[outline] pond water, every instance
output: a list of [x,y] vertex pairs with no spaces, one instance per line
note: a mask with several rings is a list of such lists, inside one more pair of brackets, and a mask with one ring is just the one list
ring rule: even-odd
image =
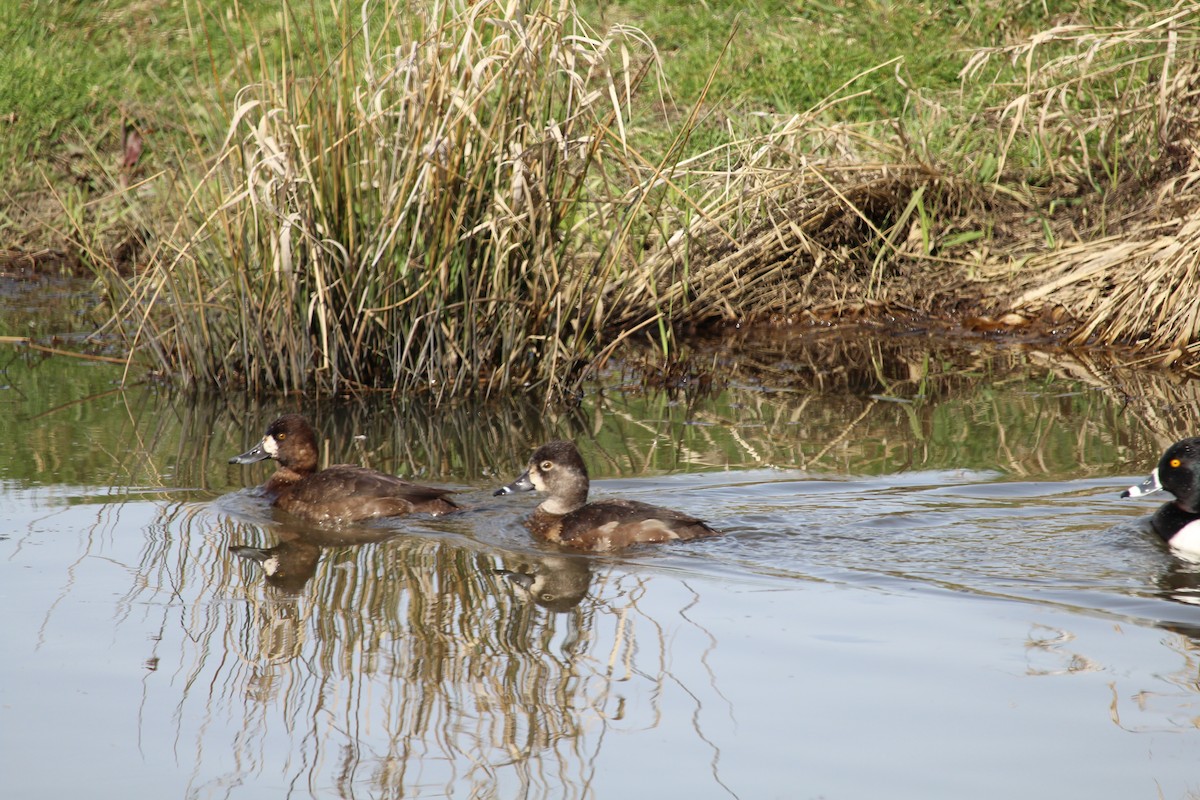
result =
[[[1160,499],[1120,500],[1119,491],[1147,472],[1170,441],[1200,431],[1194,385],[1065,354],[928,337],[828,336],[796,329],[695,345],[692,358],[712,374],[677,373],[659,390],[615,369],[589,388],[578,407],[545,411],[523,400],[431,410],[416,402],[315,403],[179,396],[153,385],[118,389],[119,367],[0,351],[0,627],[0,750],[6,798],[539,797],[855,798],[1200,797],[1200,572],[1163,548],[1144,526]],[[249,491],[272,467],[227,465],[282,411],[304,411],[319,428],[325,463],[352,462],[459,489],[464,513],[332,530],[300,525],[272,513]],[[562,436],[576,440],[593,472],[593,496],[624,496],[687,510],[728,532],[719,539],[583,557],[533,543],[521,524],[536,497],[492,497],[493,489],[517,475],[533,445]]]

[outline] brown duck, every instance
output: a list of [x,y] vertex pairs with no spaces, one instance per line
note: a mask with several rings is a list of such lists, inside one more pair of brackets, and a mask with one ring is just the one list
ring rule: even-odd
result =
[[590,483],[586,467],[575,445],[568,441],[554,441],[540,447],[533,453],[525,473],[511,483],[496,490],[495,495],[535,490],[546,493],[548,497],[537,508],[526,524],[535,538],[577,549],[597,552],[617,550],[638,543],[658,543],[712,536],[720,533],[700,520],[684,513],[636,501],[617,499],[587,502]]
[[268,428],[260,442],[246,452],[231,458],[229,463],[248,464],[272,458],[278,462],[278,469],[261,488],[263,494],[271,498],[272,505],[290,514],[310,521],[330,523],[350,523],[417,512],[440,514],[456,510],[458,506],[446,497],[452,491],[410,483],[392,475],[354,465],[337,465],[319,470],[317,440],[312,428],[304,417],[292,413],[276,419]]

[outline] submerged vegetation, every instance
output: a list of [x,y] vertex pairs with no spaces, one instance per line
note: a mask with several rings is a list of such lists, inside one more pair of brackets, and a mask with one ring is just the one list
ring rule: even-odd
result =
[[[194,0],[186,5],[193,85],[208,81],[212,98],[180,91],[169,171],[141,175],[136,166],[146,132],[135,120],[122,129],[123,166],[94,180],[108,189],[104,224],[84,192],[54,185],[59,231],[96,271],[113,311],[110,327],[137,361],[182,384],[299,392],[426,391],[438,397],[519,388],[559,397],[630,336],[648,336],[670,357],[677,332],[689,326],[872,317],[949,320],[971,331],[1018,330],[1084,343],[1134,345],[1150,358],[1194,370],[1200,363],[1200,286],[1196,285],[1200,203],[1200,2],[1153,10],[1126,4],[1045,6],[1047,17],[994,0],[934,11],[923,6],[809,9],[795,21],[823,33],[803,42],[739,31],[740,21],[718,9],[692,25],[708,37],[702,57],[677,42],[689,29],[667,10],[631,5],[586,10],[566,0],[341,4],[329,9],[285,2],[276,21]],[[862,61],[882,30],[930,36],[921,52],[900,52],[892,39],[876,64]],[[822,68],[832,85],[804,99]],[[827,48],[842,40],[845,59]],[[220,52],[237,54],[226,70]]]

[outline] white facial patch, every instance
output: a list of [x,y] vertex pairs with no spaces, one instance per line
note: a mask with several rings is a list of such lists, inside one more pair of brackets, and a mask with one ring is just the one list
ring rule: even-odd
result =
[[262,439],[262,449],[268,454],[273,457],[277,455],[279,449],[279,445],[273,436],[267,435]]

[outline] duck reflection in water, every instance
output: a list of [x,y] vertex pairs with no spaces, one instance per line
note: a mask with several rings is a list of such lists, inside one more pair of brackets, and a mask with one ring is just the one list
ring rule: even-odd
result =
[[684,513],[632,500],[616,499],[587,502],[590,485],[587,469],[574,443],[567,441],[554,441],[540,447],[534,452],[524,473],[513,482],[495,491],[496,496],[518,492],[537,490],[548,495],[526,524],[534,538],[579,550],[601,552],[618,550],[634,544],[657,543],[714,536],[720,534],[701,520]]
[[229,549],[234,555],[259,564],[263,571],[267,584],[286,594],[299,594],[315,574],[323,549],[369,544],[386,541],[400,535],[396,530],[366,528],[347,530],[322,529],[315,527],[304,529],[284,528],[278,531],[279,542],[273,546],[265,548],[232,544]]
[[298,538],[293,540],[285,540],[269,548],[235,545],[229,548],[230,552],[242,558],[256,562],[260,565],[268,584],[287,594],[299,594],[307,582],[315,573],[320,556],[321,547]]
[[592,576],[591,570],[585,557],[574,556],[536,556],[521,560],[514,560],[513,569],[495,569],[494,573],[505,577],[519,595],[552,612],[566,612],[576,607],[587,596]]
[[1193,606],[1200,606],[1200,565],[1184,560],[1177,560],[1159,575],[1155,581],[1161,597],[1177,602]]

